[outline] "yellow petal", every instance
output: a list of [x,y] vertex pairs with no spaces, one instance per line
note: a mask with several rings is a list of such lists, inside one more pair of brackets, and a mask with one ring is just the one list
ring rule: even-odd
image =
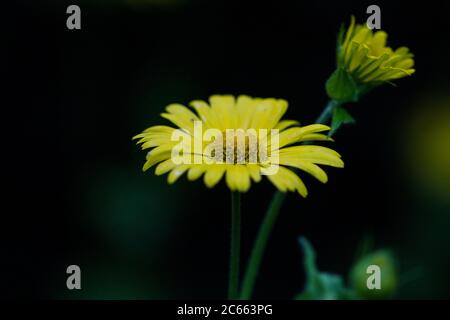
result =
[[158,126],[154,126],[147,128],[148,129],[144,130],[144,133],[162,133],[171,134],[175,129],[171,127],[162,125],[156,125]]
[[335,151],[329,148],[324,147],[320,146],[309,146],[303,145],[301,146],[296,146],[284,148],[279,151],[278,155],[280,159],[291,160],[295,160],[295,159],[308,161],[316,164],[320,164],[332,166],[341,168],[344,167],[344,162],[340,159],[340,155]]
[[383,52],[384,47],[386,46],[387,34],[386,32],[382,31],[379,31],[375,32],[371,42],[371,54],[376,56],[380,56]]
[[205,173],[204,178],[204,182],[207,187],[210,188],[214,187],[221,179],[226,170],[226,166],[224,165],[209,165],[209,166]]
[[294,126],[298,126],[301,124],[298,121],[294,120],[283,120],[279,122],[278,123],[274,128],[275,129],[279,129],[277,130],[281,131],[289,127]]
[[250,185],[250,178],[248,170],[242,165],[231,165],[227,166],[226,178],[226,182],[228,186],[232,191],[236,191],[245,192],[249,189]]
[[190,106],[191,106],[195,109],[198,114],[200,118],[204,123],[206,128],[215,128],[221,130],[223,129],[216,115],[205,101],[199,100],[193,100],[195,101],[191,101]]
[[164,152],[166,153],[162,153],[154,154],[156,155],[151,154],[147,156],[147,160],[142,169],[144,172],[154,165],[160,162],[169,158],[170,158],[171,154],[170,152]]
[[281,117],[283,116],[287,109],[288,105],[287,101],[281,99],[277,99],[269,98],[267,99],[263,99],[255,104],[255,109],[254,114],[251,121],[250,127],[256,129],[271,129],[276,126]]
[[332,138],[326,135],[317,133],[312,133],[314,134],[307,134],[300,138],[299,141],[299,142],[306,141],[334,141]]
[[304,184],[300,178],[296,174],[290,170],[284,167],[280,166],[276,174],[270,175],[267,176],[270,181],[282,192],[291,191],[296,191],[305,198],[307,195],[307,190]]
[[328,130],[331,128],[327,126],[322,124],[315,124],[302,127],[295,127],[287,129],[283,131],[279,134],[279,148],[283,147],[290,144],[301,141],[302,138],[306,135]]
[[168,182],[169,184],[173,184],[185,171],[189,169],[190,165],[184,164],[183,164],[176,167],[169,173],[168,178]]
[[236,118],[238,114],[237,113],[235,107],[235,98],[231,95],[214,95],[209,98],[209,101],[212,109],[218,117],[224,129],[231,129],[235,128],[238,122]]
[[257,164],[248,164],[246,165],[249,172],[251,178],[256,182],[262,181],[261,180],[260,166]]
[[275,127],[279,122],[280,120],[287,110],[288,106],[288,102],[286,100],[282,99],[276,99],[274,103],[274,109],[271,115],[268,119],[266,123],[266,128],[271,129]]
[[188,172],[188,180],[193,181],[199,178],[204,173],[207,168],[208,165],[192,165]]
[[170,159],[168,159],[164,161],[160,163],[159,163],[155,169],[155,175],[161,175],[166,173],[170,171],[176,167],[177,165]]
[[304,171],[310,174],[323,183],[326,183],[328,180],[327,173],[318,166],[308,161],[303,160],[299,159],[287,158],[281,157],[279,160],[279,164],[294,167]]
[[180,104],[171,104],[166,107],[166,111],[171,114],[178,116],[190,122],[197,121],[200,119],[190,110],[186,107]]
[[237,98],[236,105],[236,109],[239,114],[239,122],[238,126],[241,128],[245,129],[249,128],[253,114],[254,114],[255,109],[254,104],[255,106],[255,100],[250,97],[245,95],[241,95]]
[[241,192],[247,192],[249,189],[251,184],[249,171],[245,165],[242,165],[238,164],[236,166],[238,170],[239,175],[237,176],[239,177],[238,184],[238,190]]

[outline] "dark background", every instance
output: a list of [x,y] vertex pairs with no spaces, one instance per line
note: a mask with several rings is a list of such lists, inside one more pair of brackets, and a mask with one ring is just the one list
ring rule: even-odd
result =
[[[16,1],[7,5],[2,15],[2,68],[4,77],[2,100],[2,183],[1,296],[12,298],[163,298],[226,298],[229,228],[229,192],[224,183],[209,191],[200,181],[188,182],[183,178],[170,187],[164,177],[141,171],[145,155],[130,138],[151,125],[168,122],[158,116],[170,102],[184,103],[219,93],[285,98],[291,104],[285,118],[300,120],[302,124],[311,124],[327,102],[323,84],[335,67],[335,37],[341,23],[348,23],[352,13],[360,23],[365,21],[367,5],[378,4],[382,12],[382,28],[388,32],[391,47],[408,46],[416,56],[416,75],[397,81],[397,87],[386,85],[348,107],[358,122],[339,131],[332,146],[343,155],[346,169],[327,169],[331,180],[325,186],[301,173],[310,192],[307,200],[290,193],[271,237],[256,287],[255,298],[289,299],[303,288],[304,274],[297,236],[306,236],[317,250],[319,269],[347,276],[360,242],[367,237],[373,240],[374,248],[391,248],[397,257],[400,276],[418,268],[420,274],[399,287],[397,298],[450,298],[450,160],[449,23],[450,6],[448,2],[298,1],[262,1],[107,0],[103,1]],[[265,179],[243,196],[243,268],[260,222],[275,188]],[[66,267],[72,263],[82,267],[82,291],[66,290]],[[82,30],[66,29],[66,7],[78,3],[82,12]]]

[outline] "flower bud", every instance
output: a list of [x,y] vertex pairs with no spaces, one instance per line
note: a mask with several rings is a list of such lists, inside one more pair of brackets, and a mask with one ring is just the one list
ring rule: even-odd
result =
[[398,284],[398,278],[396,264],[395,260],[391,252],[387,250],[380,250],[362,257],[353,267],[350,272],[350,282],[352,287],[361,298],[370,299],[381,299],[391,297],[396,291]]

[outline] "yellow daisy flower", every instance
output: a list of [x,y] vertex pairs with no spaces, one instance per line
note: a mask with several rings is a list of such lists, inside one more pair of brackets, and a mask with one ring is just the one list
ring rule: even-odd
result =
[[[245,192],[249,189],[252,181],[259,182],[264,174],[281,192],[296,191],[305,198],[307,190],[303,182],[292,169],[296,168],[307,172],[323,183],[327,183],[327,173],[317,165],[326,165],[340,168],[344,166],[339,154],[333,150],[325,147],[313,145],[297,145],[307,141],[326,141],[331,139],[322,133],[330,129],[327,125],[316,124],[300,127],[298,122],[293,120],[281,120],[288,107],[287,101],[273,98],[262,99],[242,95],[236,98],[230,95],[214,95],[209,98],[209,103],[199,100],[192,101],[189,108],[180,104],[170,104],[161,116],[172,122],[178,128],[162,125],[152,126],[134,137],[144,150],[149,149],[143,169],[145,171],[156,164],[155,175],[168,174],[168,183],[172,184],[186,172],[189,180],[196,180],[202,176],[206,186],[212,188],[224,177],[229,188],[233,191]],[[213,139],[205,134],[210,129],[226,138],[224,143],[215,135]],[[256,142],[259,151],[253,157],[250,141]],[[184,162],[180,162],[174,157],[180,150],[184,151]],[[276,166],[276,170],[272,171],[267,170],[272,166]],[[229,140],[229,131],[235,132]],[[199,126],[205,133],[199,133]]]
[[386,45],[387,33],[381,30],[374,32],[365,24],[361,25],[355,25],[355,19],[352,15],[350,25],[345,34],[341,33],[338,42],[338,65],[350,73],[353,79],[356,83],[381,82],[385,82],[412,75],[415,72],[413,55],[406,46],[394,50]]

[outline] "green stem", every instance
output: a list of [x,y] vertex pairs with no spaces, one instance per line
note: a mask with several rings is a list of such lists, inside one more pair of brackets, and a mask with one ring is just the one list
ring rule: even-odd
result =
[[[286,193],[280,191],[276,191],[272,199],[268,209],[258,232],[250,257],[244,277],[240,298],[246,300],[251,298],[254,286],[266,246],[272,230],[286,196]],[[330,100],[317,119],[315,123],[321,123],[323,124],[329,121],[332,115],[334,107],[339,104],[336,101]]]
[[316,120],[315,123],[320,124],[324,124],[328,122],[332,116],[333,110],[339,103],[333,100],[330,100],[319,116]]
[[241,208],[240,201],[241,194],[239,192],[235,192],[231,191],[231,204],[232,208],[231,223],[231,234],[230,257],[229,282],[228,297],[230,299],[238,299],[239,279],[240,243],[240,232],[241,216],[240,212]]

